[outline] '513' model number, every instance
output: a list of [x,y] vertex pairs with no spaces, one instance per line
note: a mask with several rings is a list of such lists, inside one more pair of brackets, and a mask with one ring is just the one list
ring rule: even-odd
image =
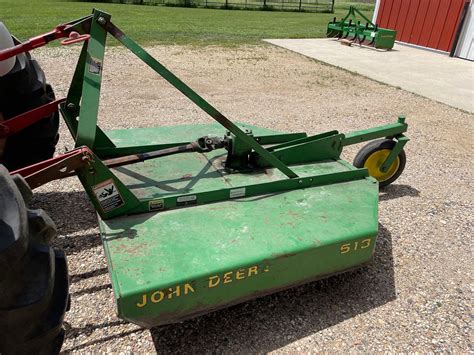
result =
[[340,247],[340,254],[343,254],[363,249],[368,248],[370,247],[372,239],[363,239],[365,240],[352,242],[350,243],[342,244]]

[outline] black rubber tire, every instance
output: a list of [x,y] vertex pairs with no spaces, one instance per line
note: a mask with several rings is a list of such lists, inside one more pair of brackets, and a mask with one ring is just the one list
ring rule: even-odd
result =
[[17,189],[16,183],[27,185],[21,178],[12,179],[6,169],[0,164],[0,266],[3,270],[0,274],[0,354],[54,354],[59,353],[64,337],[63,321],[69,298],[69,284],[66,258],[63,251],[54,249],[48,244],[56,234],[56,229],[51,219],[41,210],[29,210],[20,191],[24,192],[28,200],[29,194],[24,185]]
[[[0,78],[0,111],[5,121],[30,110],[55,100],[55,95],[53,89],[46,81],[44,73],[36,60],[27,52],[18,56],[15,66],[10,73]],[[57,111],[38,122],[9,137],[6,141],[4,151],[0,161],[10,172],[20,168],[51,158],[54,154],[59,137],[58,131],[59,125],[59,114]]]
[[[56,111],[51,115],[10,137],[6,141],[5,149],[2,161],[9,171],[13,171],[23,167],[27,166],[52,158],[54,154],[56,145],[59,139],[58,129],[59,127],[59,113]],[[37,105],[31,107],[25,108],[24,112],[55,100],[55,96],[53,90],[48,84],[46,92],[43,96],[37,98]]]
[[[353,165],[358,168],[363,168],[368,158],[374,153],[380,150],[387,149],[392,150],[396,143],[395,141],[388,139],[380,139],[371,142],[364,146],[357,154],[353,161]],[[404,169],[406,164],[406,155],[404,150],[402,149],[398,156],[399,160],[399,166],[395,173],[388,179],[384,181],[379,181],[379,187],[382,188],[392,183],[400,176]]]

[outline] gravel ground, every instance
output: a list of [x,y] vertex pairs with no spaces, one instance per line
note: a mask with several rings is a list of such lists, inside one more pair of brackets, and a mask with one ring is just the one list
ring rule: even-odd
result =
[[[395,121],[398,114],[406,114],[411,139],[406,148],[408,160],[406,170],[396,183],[380,195],[380,233],[373,264],[362,269],[258,299],[179,324],[148,330],[124,322],[116,317],[114,300],[94,211],[76,179],[72,178],[48,184],[37,190],[34,204],[47,210],[57,224],[61,235],[55,243],[65,249],[68,255],[71,278],[72,306],[66,317],[67,334],[63,348],[65,352],[130,351],[169,353],[237,353],[274,352],[289,353],[313,351],[338,352],[411,351],[473,352],[472,303],[473,168],[473,115],[269,45],[228,48],[214,47],[201,48],[166,46],[150,48],[153,54],[232,119],[279,130],[316,132],[337,129],[345,132]],[[112,47],[106,56],[100,124],[105,129],[189,123],[211,122],[207,117],[124,50]],[[75,47],[36,50],[36,55],[59,96],[66,94],[78,52]],[[72,147],[72,141],[63,124],[59,152]],[[351,161],[356,151],[355,147],[345,151],[345,157]]]

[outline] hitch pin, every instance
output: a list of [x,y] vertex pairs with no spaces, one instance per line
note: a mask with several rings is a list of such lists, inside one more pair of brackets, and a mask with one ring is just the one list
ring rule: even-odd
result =
[[71,31],[68,38],[62,41],[61,40],[61,45],[68,45],[81,42],[86,41],[90,39],[90,35],[89,34],[85,34],[81,35],[77,32],[75,31]]
[[84,34],[80,35],[78,32],[68,29],[68,25],[58,25],[54,30],[44,34],[31,38],[28,40],[13,47],[7,48],[0,51],[0,61],[2,61],[15,56],[21,53],[27,52],[45,45],[50,42],[57,39],[62,38],[67,38],[60,43],[63,45],[67,45],[71,44],[85,41],[90,39],[90,34]]

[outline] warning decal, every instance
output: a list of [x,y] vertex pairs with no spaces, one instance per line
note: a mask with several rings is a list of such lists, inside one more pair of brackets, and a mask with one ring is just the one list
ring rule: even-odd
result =
[[177,198],[176,206],[184,206],[197,204],[197,196],[195,195],[189,195],[185,196],[181,196]]
[[156,199],[158,200],[153,200],[149,201],[149,211],[163,210],[164,208],[164,200],[162,199]]
[[238,188],[230,190],[230,192],[229,197],[232,198],[244,197],[246,193],[246,188],[244,187],[242,188]]
[[104,212],[108,212],[112,210],[122,206],[124,203],[123,199],[116,187],[112,179],[109,179],[97,185],[93,186],[93,191],[101,207]]
[[102,61],[99,59],[91,57],[89,65],[89,72],[93,74],[100,75],[102,70]]

